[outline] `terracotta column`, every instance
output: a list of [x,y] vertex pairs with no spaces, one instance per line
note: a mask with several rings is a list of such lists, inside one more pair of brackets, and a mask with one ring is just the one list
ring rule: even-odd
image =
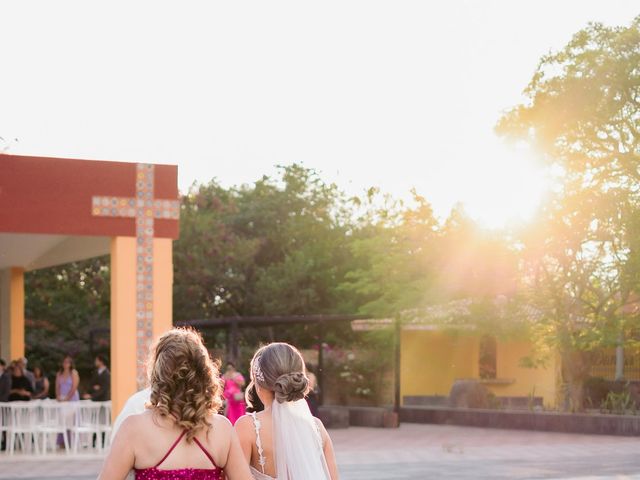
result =
[[136,378],[136,237],[114,237],[111,242],[111,359],[111,392],[112,406],[114,418],[121,410],[128,397],[137,391]]
[[[139,361],[136,323],[137,263],[136,237],[117,237],[112,239],[111,250],[111,391],[114,418],[129,397],[138,390],[136,375]],[[153,239],[153,337],[156,338],[172,327],[172,290],[173,280],[172,239]],[[144,350],[144,357],[148,354],[145,345]]]
[[154,339],[162,334],[172,327],[172,294],[173,280],[172,239],[160,238],[156,238],[153,243],[154,255],[153,284],[153,333]]
[[25,355],[25,328],[24,305],[25,300],[24,293],[24,269],[19,267],[13,267],[0,271],[0,356],[8,362]]

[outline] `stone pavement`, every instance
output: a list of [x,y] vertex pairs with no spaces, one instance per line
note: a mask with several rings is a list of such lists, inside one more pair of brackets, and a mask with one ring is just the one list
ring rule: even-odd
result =
[[[388,430],[352,427],[348,429],[331,431],[343,480],[424,479],[566,479],[581,480],[640,479],[640,439],[633,438],[500,430],[450,426],[405,424],[400,429]],[[61,455],[46,459],[10,457],[3,454],[0,458],[0,479],[47,480],[82,480],[95,478],[101,464],[100,457],[78,456],[72,459]]]
[[403,424],[399,430],[378,430],[359,428],[331,431],[335,443],[342,477],[348,480],[407,479],[627,479],[640,479],[640,438],[595,436],[434,425]]

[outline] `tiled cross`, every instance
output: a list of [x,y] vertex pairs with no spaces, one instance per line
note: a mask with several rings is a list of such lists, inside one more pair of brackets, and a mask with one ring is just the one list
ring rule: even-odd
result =
[[135,218],[136,226],[137,257],[136,266],[136,358],[137,362],[136,375],[138,387],[143,388],[145,382],[144,375],[144,365],[153,334],[153,259],[154,219],[178,219],[180,208],[179,200],[173,199],[154,199],[154,166],[149,164],[136,164],[136,197],[92,196],[92,215],[98,216]]

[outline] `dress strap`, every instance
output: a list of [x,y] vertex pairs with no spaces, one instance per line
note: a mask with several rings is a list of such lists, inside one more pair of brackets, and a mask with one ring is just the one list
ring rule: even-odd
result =
[[261,422],[257,417],[255,411],[250,414],[253,419],[254,426],[256,435],[256,445],[258,453],[258,462],[261,468],[263,474],[265,474],[265,470],[266,460],[264,456],[264,451],[261,440],[260,434]]
[[315,429],[319,443],[319,444],[322,450],[324,447],[324,439],[319,425],[315,418],[313,419],[314,423]]
[[193,439],[195,442],[212,463],[214,467],[219,468],[215,462],[212,456],[209,452],[201,443],[195,436]]
[[184,430],[173,444],[169,449],[162,459],[152,468],[156,468],[160,466],[167,458],[179,443],[182,439],[186,433],[186,430]]

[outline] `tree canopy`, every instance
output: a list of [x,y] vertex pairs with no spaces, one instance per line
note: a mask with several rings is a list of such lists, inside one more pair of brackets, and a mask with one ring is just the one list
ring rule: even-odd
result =
[[[513,282],[502,281],[512,273],[514,261],[508,257],[508,246],[480,230],[459,208],[446,222],[438,222],[426,199],[415,192],[408,201],[398,201],[373,188],[359,197],[348,197],[335,185],[324,182],[316,171],[296,164],[281,167],[277,178],[263,177],[252,184],[226,188],[215,181],[194,186],[182,198],[180,239],[174,243],[174,321],[233,316],[319,314],[365,314],[375,316],[393,316],[406,309],[423,307],[432,303],[473,294],[492,294]],[[108,257],[28,273],[27,315],[32,325],[55,325],[50,333],[56,338],[46,356],[39,331],[29,329],[30,354],[47,361],[66,352],[86,351],[89,329],[109,326]],[[309,347],[317,341],[317,330],[308,326],[296,326],[280,332],[245,332],[245,341],[252,343],[274,338],[287,339]],[[332,327],[327,340],[337,344],[357,341],[348,324]],[[214,337],[211,341],[222,344],[222,337]]]
[[556,187],[540,210],[538,217],[521,235],[524,265],[521,277],[526,299],[536,305],[542,313],[539,328],[540,340],[559,349],[563,359],[564,376],[571,388],[574,409],[582,408],[582,385],[589,371],[589,351],[599,347],[636,342],[637,316],[631,313],[638,300],[638,225],[640,198],[640,16],[627,27],[607,27],[596,22],[577,33],[564,48],[543,57],[525,92],[527,101],[506,113],[497,124],[497,131],[508,138],[528,142],[547,163],[557,180]]

